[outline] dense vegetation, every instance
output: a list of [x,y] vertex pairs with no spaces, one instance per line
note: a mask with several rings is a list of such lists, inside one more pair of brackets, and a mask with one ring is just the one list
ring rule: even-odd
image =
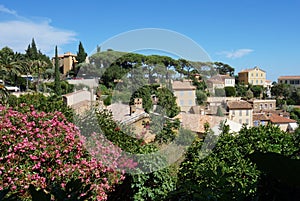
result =
[[[101,76],[97,94],[105,95],[104,103],[108,105],[119,100],[127,104],[133,103],[134,98],[143,98],[143,108],[151,115],[150,130],[156,134],[154,141],[147,144],[142,137],[123,125],[113,121],[112,114],[105,110],[92,109],[82,116],[76,116],[71,108],[66,106],[61,99],[61,95],[73,91],[74,86],[67,84],[58,70],[57,57],[57,47],[54,67],[47,56],[38,51],[34,39],[24,54],[14,53],[8,46],[0,50],[0,78],[6,83],[19,86],[24,90],[40,91],[41,79],[55,78],[54,82],[43,85],[50,93],[48,97],[38,93],[32,93],[18,97],[7,94],[2,84],[0,85],[2,104],[0,110],[0,199],[43,200],[184,200],[282,200],[282,195],[287,200],[297,198],[299,194],[299,183],[287,180],[288,184],[282,182],[282,178],[287,178],[285,173],[289,172],[291,177],[299,175],[299,167],[288,172],[289,167],[297,167],[300,155],[300,131],[289,134],[272,125],[249,128],[243,127],[239,133],[230,133],[228,127],[221,123],[222,135],[213,137],[209,131],[209,124],[205,126],[207,132],[204,139],[199,139],[191,131],[180,128],[180,122],[173,118],[180,112],[170,87],[171,79],[190,78],[196,90],[198,104],[204,104],[209,94],[205,81],[211,76],[217,73],[234,75],[234,67],[218,62],[194,62],[157,55],[146,56],[134,53],[127,53],[110,50],[103,52],[99,51],[90,57],[90,64],[84,63],[86,54],[80,41],[77,59],[80,63],[72,75]],[[291,117],[300,122],[300,110],[286,105],[299,103],[299,90],[286,85],[276,84],[271,90],[280,106],[291,113]],[[241,96],[247,99],[266,96],[263,87],[241,85],[237,83],[236,88],[230,87],[215,92],[221,96]],[[282,160],[291,162],[280,173],[272,174],[265,169],[258,159],[268,156],[265,160],[275,158],[273,167],[281,166],[275,162]],[[20,75],[34,74],[38,78],[36,82],[29,82]],[[152,114],[153,103],[152,96],[158,97],[157,108]],[[218,108],[217,116],[223,116],[222,109]]]

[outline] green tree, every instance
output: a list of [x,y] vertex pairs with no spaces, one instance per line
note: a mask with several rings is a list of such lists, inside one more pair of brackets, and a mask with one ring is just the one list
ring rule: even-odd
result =
[[180,109],[176,102],[176,98],[172,92],[167,88],[163,87],[157,89],[158,105],[161,107],[158,107],[158,112],[162,112],[166,114],[168,117],[172,118],[179,114],[180,110]]
[[25,54],[27,58],[29,58],[31,60],[37,60],[38,58],[38,52],[36,44],[34,38],[32,38],[32,41],[30,45],[29,43],[27,50],[26,49],[26,54]]
[[220,106],[218,106],[216,115],[222,117],[224,116],[224,114]]
[[196,93],[196,100],[198,105],[202,105],[207,99],[207,94],[202,90],[198,90],[197,88]]
[[61,87],[60,74],[59,67],[58,54],[57,49],[57,45],[55,48],[55,78],[54,89],[56,94],[60,96],[62,94]]
[[257,98],[260,98],[262,96],[263,90],[263,86],[253,85],[255,86],[251,86],[251,91],[253,92],[253,96]]
[[290,135],[271,125],[255,127],[248,129],[244,126],[237,136],[224,131],[218,139],[212,138],[207,140],[212,142],[218,140],[213,150],[207,157],[203,158],[203,152],[208,151],[205,147],[210,148],[210,145],[203,147],[203,141],[196,141],[189,149],[181,166],[178,181],[177,190],[174,194],[177,200],[254,200],[261,193],[257,189],[261,180],[262,174],[248,157],[248,155],[256,151],[264,153],[269,152],[278,153],[290,157],[294,157],[295,153],[299,153],[299,141],[295,140],[296,136]]
[[234,97],[236,95],[236,91],[235,87],[226,87],[224,88],[225,90],[226,97]]
[[245,96],[246,94],[246,97],[248,100],[253,98],[254,96],[253,92],[252,92],[250,88],[248,91],[247,89]]
[[228,74],[233,77],[234,75],[234,71],[235,69],[229,65],[227,64],[225,64],[221,62],[214,62],[213,65],[219,74],[224,75]]
[[[14,54],[13,50],[7,47],[5,47],[0,50],[0,74],[2,78],[3,83],[5,86],[5,81],[9,78],[11,82],[15,82],[16,78],[16,76],[18,76],[21,74],[22,68],[19,54]],[[9,84],[13,84],[15,83],[11,83]]]
[[81,41],[80,41],[79,45],[76,60],[77,58],[78,63],[82,63],[85,62],[87,55],[87,53],[85,51]]

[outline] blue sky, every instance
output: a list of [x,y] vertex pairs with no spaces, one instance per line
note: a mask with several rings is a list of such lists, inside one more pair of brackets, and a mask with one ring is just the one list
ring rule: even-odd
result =
[[58,45],[60,53],[70,51],[76,54],[80,40],[83,44],[86,52],[90,53],[94,51],[97,45],[121,33],[136,29],[151,28],[157,28],[170,30],[180,33],[193,40],[205,50],[213,61],[219,61],[230,64],[236,69],[236,73],[243,69],[258,66],[267,72],[267,79],[276,80],[279,75],[300,75],[299,61],[300,55],[300,11],[300,1],[294,0],[281,1],[265,0],[198,0],[191,1],[161,0],[142,1],[133,0],[127,1],[115,0],[105,1],[97,0],[73,1],[38,1],[28,0],[24,1],[14,0],[1,0],[0,5],[0,48],[8,46],[16,51],[23,52],[34,37],[40,50],[52,57],[55,45]]

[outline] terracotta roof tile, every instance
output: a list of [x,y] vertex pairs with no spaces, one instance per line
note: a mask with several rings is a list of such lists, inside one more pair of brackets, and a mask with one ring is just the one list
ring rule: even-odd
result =
[[274,113],[272,113],[269,117],[270,121],[273,123],[280,123],[278,124],[283,123],[295,123],[298,121],[284,117],[281,116]]
[[172,86],[173,90],[194,90],[197,88],[190,83],[192,82],[185,80],[187,81],[173,81]]
[[242,101],[242,100],[240,101],[228,101],[227,104],[228,108],[231,109],[252,109],[252,105],[246,101]]
[[267,118],[267,115],[263,113],[256,113],[258,114],[253,114],[253,121],[258,121],[256,120],[263,121],[269,121],[270,120],[268,116]]
[[182,124],[184,128],[189,129],[195,132],[205,133],[204,125],[206,122],[209,123],[209,124],[211,128],[215,126],[220,124],[221,121],[225,119],[225,117],[212,116],[206,115],[193,114],[181,113],[180,117],[181,117]]
[[289,80],[300,79],[300,76],[281,76],[277,79],[280,80]]

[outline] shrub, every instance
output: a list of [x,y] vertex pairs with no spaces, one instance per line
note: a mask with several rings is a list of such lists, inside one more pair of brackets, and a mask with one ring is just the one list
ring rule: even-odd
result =
[[64,190],[66,184],[72,180],[80,180],[85,186],[90,185],[95,200],[107,200],[107,192],[114,190],[114,185],[124,179],[124,171],[118,171],[117,168],[128,167],[132,165],[131,161],[127,161],[125,157],[121,157],[121,150],[94,133],[91,137],[85,139],[74,124],[68,122],[61,112],[50,113],[38,112],[32,107],[24,104],[20,106],[24,109],[22,113],[0,105],[0,191],[4,189],[10,189],[12,195],[17,193],[22,199],[28,199],[30,196],[28,188],[33,185],[37,190],[41,189],[46,193],[49,186],[58,185]]

